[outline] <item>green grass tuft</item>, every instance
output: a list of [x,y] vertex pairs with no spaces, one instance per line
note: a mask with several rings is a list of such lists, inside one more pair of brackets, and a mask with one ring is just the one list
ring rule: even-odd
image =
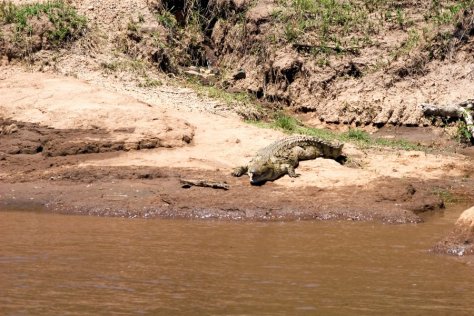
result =
[[345,133],[342,134],[344,138],[346,138],[349,140],[353,140],[361,142],[367,142],[367,143],[371,141],[371,138],[369,134],[365,131],[357,129],[349,129],[349,131]]
[[296,119],[294,117],[283,115],[279,114],[281,115],[277,115],[276,119],[274,120],[273,124],[275,128],[279,128],[290,132],[296,131],[300,128],[302,127],[301,123]]
[[255,121],[249,121],[247,122],[262,128],[266,128],[277,129],[289,134],[298,134],[314,136],[329,141],[336,141],[352,143],[362,148],[375,147],[383,147],[406,150],[427,150],[427,148],[417,144],[412,143],[406,140],[400,139],[396,140],[392,140],[381,138],[375,138],[365,131],[358,129],[351,129],[348,131],[343,133],[322,129],[307,127],[295,118],[284,114],[278,114],[273,121],[269,122]]
[[215,86],[205,85],[201,83],[196,78],[188,77],[186,83],[187,85],[195,91],[198,95],[215,99],[219,100],[223,102],[228,105],[232,105],[241,104],[246,105],[251,104],[255,101],[255,97],[247,93],[243,92],[229,92]]

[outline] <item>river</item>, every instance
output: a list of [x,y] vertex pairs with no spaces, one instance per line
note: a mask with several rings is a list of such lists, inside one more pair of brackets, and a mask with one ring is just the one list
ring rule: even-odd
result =
[[474,267],[457,258],[432,254],[427,251],[435,242],[448,233],[462,208],[431,216],[423,224],[395,225],[355,222],[290,222],[280,223],[129,219],[58,215],[41,212],[0,211],[0,315],[214,315],[344,315],[348,314],[367,315],[472,315],[474,298]]

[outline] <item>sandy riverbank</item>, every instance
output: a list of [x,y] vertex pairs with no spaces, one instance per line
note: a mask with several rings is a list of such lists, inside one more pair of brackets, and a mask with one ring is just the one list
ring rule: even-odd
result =
[[[108,86],[53,74],[26,72],[18,68],[4,67],[0,73],[0,111],[2,119],[0,174],[0,205],[18,205],[24,203],[39,203],[54,212],[111,216],[144,217],[211,218],[267,220],[298,219],[334,219],[375,220],[393,223],[420,222],[419,213],[442,209],[444,194],[473,199],[473,169],[468,156],[439,150],[424,152],[374,148],[362,149],[347,143],[344,150],[353,163],[345,165],[324,159],[303,162],[297,170],[303,175],[296,179],[285,177],[260,187],[251,186],[246,177],[234,178],[229,175],[232,168],[245,162],[260,148],[284,136],[281,132],[258,128],[243,122],[233,113],[209,111],[209,101],[200,99],[188,89],[165,86],[152,92],[148,89],[128,89],[120,85]],[[202,179],[229,183],[228,191],[200,187],[182,188],[180,179]]]

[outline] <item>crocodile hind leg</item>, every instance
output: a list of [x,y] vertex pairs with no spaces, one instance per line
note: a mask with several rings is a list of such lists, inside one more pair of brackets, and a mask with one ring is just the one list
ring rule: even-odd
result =
[[248,172],[248,166],[239,166],[241,167],[236,167],[231,174],[231,175],[235,177],[239,177]]
[[287,165],[285,165],[286,171],[290,177],[295,178],[300,176],[301,174],[296,173],[295,168],[297,168],[299,164],[299,161],[306,160],[314,159],[319,156],[319,152],[316,148],[312,146],[306,147],[295,146],[292,150],[291,154],[288,156],[289,160]]
[[298,161],[307,160],[311,160],[321,156],[321,154],[317,147],[311,146],[307,146],[309,147],[303,148],[298,146],[294,151],[294,152],[297,156]]

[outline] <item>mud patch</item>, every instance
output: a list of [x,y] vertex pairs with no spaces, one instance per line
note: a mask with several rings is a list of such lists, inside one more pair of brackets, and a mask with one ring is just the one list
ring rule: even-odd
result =
[[[185,218],[208,219],[253,220],[331,220],[380,221],[388,223],[406,223],[423,221],[417,213],[443,209],[443,201],[432,193],[432,184],[417,182],[382,180],[369,187],[352,186],[329,189],[323,189],[315,187],[288,188],[272,182],[260,187],[250,186],[248,179],[232,177],[225,172],[182,169],[143,167],[53,167],[46,169],[40,169],[29,173],[24,179],[21,175],[7,180],[11,183],[0,183],[0,205],[17,204],[21,201],[29,202],[34,201],[44,204],[49,211],[67,214],[152,218]],[[184,179],[203,179],[228,183],[230,188],[228,191],[200,187],[182,188],[180,181]]]
[[[100,128],[94,129],[57,129],[41,125],[36,123],[22,122],[0,118],[0,153],[13,155],[22,154],[32,154],[41,153],[45,156],[51,157],[93,153],[101,153],[119,151],[124,151],[146,149],[169,146],[162,143],[160,138],[154,137],[145,138],[134,141],[116,141],[109,131]],[[122,134],[133,133],[134,129],[122,129],[118,131]],[[188,143],[192,141],[192,135],[183,136],[183,142]]]

